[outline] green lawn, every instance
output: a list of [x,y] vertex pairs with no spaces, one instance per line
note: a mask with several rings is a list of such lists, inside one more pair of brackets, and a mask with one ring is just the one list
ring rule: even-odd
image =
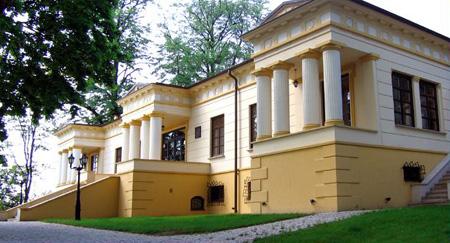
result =
[[145,234],[155,234],[162,235],[185,234],[211,232],[242,227],[272,222],[281,220],[294,218],[303,216],[298,214],[278,214],[252,215],[244,214],[242,215],[206,215],[184,216],[150,217],[116,218],[90,219],[86,219],[79,221],[64,219],[51,219],[45,220],[45,222],[65,224],[69,225],[93,228]]
[[319,225],[308,229],[293,232],[271,237],[260,239],[256,242],[313,242],[317,243],[322,242],[331,242],[336,243],[343,242],[347,243],[356,242],[406,242],[410,243],[417,242],[450,242],[450,205],[444,206],[428,206],[397,209],[389,209],[365,214],[337,222]]

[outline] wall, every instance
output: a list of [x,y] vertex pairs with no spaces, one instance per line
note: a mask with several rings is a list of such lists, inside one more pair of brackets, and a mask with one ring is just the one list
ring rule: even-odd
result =
[[206,205],[207,181],[207,175],[196,174],[161,173],[149,172],[131,172],[120,175],[119,217],[140,216],[181,215],[196,214],[203,214],[207,211],[190,211],[190,201],[193,196],[200,196],[204,198]]
[[[118,200],[119,178],[117,177],[109,177],[82,187],[81,190],[81,218],[87,218],[117,217]],[[76,197],[76,190],[72,190],[72,191],[27,208],[20,208],[20,220],[24,221],[33,220],[40,220],[48,218],[74,218],[74,209]]]
[[[416,161],[424,165],[428,174],[438,162],[445,157],[445,153],[435,153],[416,150],[409,150],[368,145],[345,143],[330,143],[322,145],[300,148],[296,150],[253,158],[251,175],[252,179],[252,198],[251,209],[252,213],[285,213],[290,212],[313,213],[325,211],[336,211],[358,209],[370,209],[388,207],[398,207],[407,206],[411,199],[411,183],[403,182],[403,173],[401,168],[406,161]],[[391,198],[390,202],[384,203],[387,197]],[[311,203],[311,199],[316,202]]]

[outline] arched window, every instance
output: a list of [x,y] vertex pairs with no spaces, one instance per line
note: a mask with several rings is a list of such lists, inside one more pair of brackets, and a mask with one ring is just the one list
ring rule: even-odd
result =
[[199,196],[194,196],[196,197],[191,198],[191,211],[199,211],[204,210],[204,200],[203,198]]

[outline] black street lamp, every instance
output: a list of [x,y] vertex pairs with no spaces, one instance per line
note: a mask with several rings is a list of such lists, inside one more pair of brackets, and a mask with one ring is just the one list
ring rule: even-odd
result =
[[84,153],[82,156],[79,160],[80,160],[78,164],[74,165],[74,162],[75,158],[72,153],[68,158],[69,164],[71,169],[73,169],[77,170],[78,174],[77,187],[77,194],[75,210],[75,220],[80,220],[81,216],[81,210],[80,191],[80,172],[86,167],[87,161],[87,157]]

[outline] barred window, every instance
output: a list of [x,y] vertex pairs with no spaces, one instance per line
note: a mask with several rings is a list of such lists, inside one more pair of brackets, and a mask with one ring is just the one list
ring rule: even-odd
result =
[[224,185],[215,185],[213,186],[209,186],[208,189],[208,204],[220,204],[224,202]]
[[395,72],[393,72],[392,76],[393,98],[394,102],[395,124],[404,125],[414,127],[414,112],[413,105],[412,82],[411,84],[412,77],[410,76]]
[[438,131],[439,129],[438,108],[436,90],[436,84],[429,82],[421,80],[420,83],[420,99],[421,103],[422,123],[423,128],[426,129],[434,130]]
[[204,210],[204,199],[200,196],[196,196],[192,198],[191,199],[191,211],[200,211]]
[[224,153],[224,115],[220,115],[211,119],[211,157],[223,155]]

